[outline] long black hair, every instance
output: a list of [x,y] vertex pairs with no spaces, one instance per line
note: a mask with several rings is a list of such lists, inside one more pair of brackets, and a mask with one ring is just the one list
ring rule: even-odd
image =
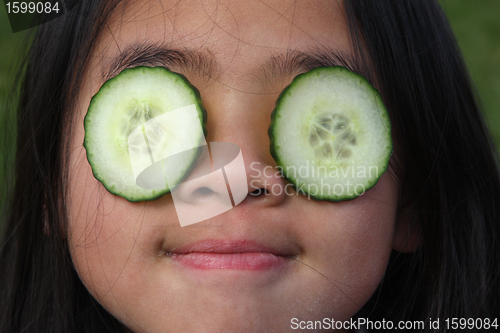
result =
[[[16,153],[13,171],[5,170],[6,178],[14,178],[14,187],[5,205],[1,223],[6,225],[0,251],[0,332],[101,332],[118,331],[119,325],[116,320],[99,306],[93,299],[80,281],[72,265],[63,225],[67,222],[64,206],[65,161],[63,156],[68,144],[65,133],[71,129],[69,111],[78,95],[79,82],[99,34],[117,1],[79,1],[75,8],[59,18],[38,27],[22,69],[22,77],[16,119],[17,124]],[[6,128],[13,125],[5,122]]]
[[[493,147],[485,129],[467,72],[447,22],[435,0],[393,0],[389,1],[345,0],[345,6],[353,43],[360,59],[373,69],[373,79],[380,88],[391,117],[395,147],[394,169],[401,184],[400,212],[419,233],[420,244],[417,250],[406,254],[393,252],[383,283],[357,316],[398,321],[454,318],[484,318],[500,314],[499,298],[500,274],[499,228],[500,178]],[[80,78],[101,32],[118,1],[80,1],[71,12],[38,28],[23,70],[17,119],[16,155],[13,173],[14,187],[2,218],[6,226],[0,250],[0,332],[79,332],[120,331],[121,325],[93,299],[79,279],[72,265],[63,226],[66,222],[65,197],[67,141],[72,103],[78,95]],[[425,331],[432,331],[427,323]]]
[[345,3],[354,45],[358,45],[357,54],[373,64],[375,75],[391,117],[395,147],[395,169],[402,188],[399,208],[419,232],[420,249],[410,254],[394,253],[383,284],[362,312],[393,320],[424,320],[428,330],[430,318],[443,320],[447,318],[495,318],[500,312],[500,210],[500,182],[496,151],[486,130],[463,59],[444,14],[436,1],[395,0],[390,1],[354,0]]

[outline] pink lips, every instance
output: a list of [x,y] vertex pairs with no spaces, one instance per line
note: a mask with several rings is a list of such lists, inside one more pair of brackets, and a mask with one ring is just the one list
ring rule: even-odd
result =
[[176,262],[190,268],[203,269],[229,269],[252,270],[263,270],[281,267],[289,261],[285,254],[279,253],[279,251],[263,246],[254,241],[246,240],[231,241],[223,240],[206,240],[175,249],[171,252],[171,259]]

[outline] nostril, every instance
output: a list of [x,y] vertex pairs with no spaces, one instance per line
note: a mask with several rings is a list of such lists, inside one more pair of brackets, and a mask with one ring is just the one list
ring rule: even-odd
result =
[[263,188],[259,188],[255,190],[251,192],[250,191],[250,195],[255,197],[260,196],[268,196],[270,193],[267,189]]
[[208,196],[214,193],[214,191],[207,187],[201,187],[197,189],[193,192],[193,195],[197,197],[201,197]]

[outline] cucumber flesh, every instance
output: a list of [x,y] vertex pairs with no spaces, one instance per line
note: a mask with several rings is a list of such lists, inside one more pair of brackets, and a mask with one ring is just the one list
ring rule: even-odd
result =
[[[153,200],[167,193],[188,174],[197,159],[201,148],[205,144],[205,133],[206,115],[197,90],[182,76],[161,67],[137,67],[124,70],[115,77],[105,82],[98,92],[91,100],[84,123],[85,129],[84,147],[94,175],[108,191],[131,201]],[[168,163],[168,156],[181,156]],[[184,151],[189,153],[177,154]]]
[[360,195],[375,185],[380,177],[387,169],[392,150],[391,128],[389,116],[379,93],[365,78],[342,67],[320,67],[296,77],[279,97],[272,115],[269,133],[271,144],[271,153],[284,177],[293,184],[298,191],[315,199],[334,201],[350,200]]

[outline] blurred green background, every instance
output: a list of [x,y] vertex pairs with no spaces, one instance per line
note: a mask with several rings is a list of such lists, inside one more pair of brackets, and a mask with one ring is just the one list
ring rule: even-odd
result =
[[[500,0],[483,0],[479,1],[467,0],[439,0],[443,7],[450,21],[460,46],[464,52],[464,57],[483,103],[483,112],[495,143],[500,149],[500,5]],[[8,20],[5,6],[0,4],[0,112],[5,113],[5,100],[12,86],[12,82],[15,75],[22,42],[25,38],[25,33],[12,33]],[[3,158],[3,152],[0,150],[0,166]]]
[[478,1],[468,0],[441,0],[440,2],[449,20],[462,51],[483,106],[483,113],[496,145],[500,152],[500,0],[482,0]]

